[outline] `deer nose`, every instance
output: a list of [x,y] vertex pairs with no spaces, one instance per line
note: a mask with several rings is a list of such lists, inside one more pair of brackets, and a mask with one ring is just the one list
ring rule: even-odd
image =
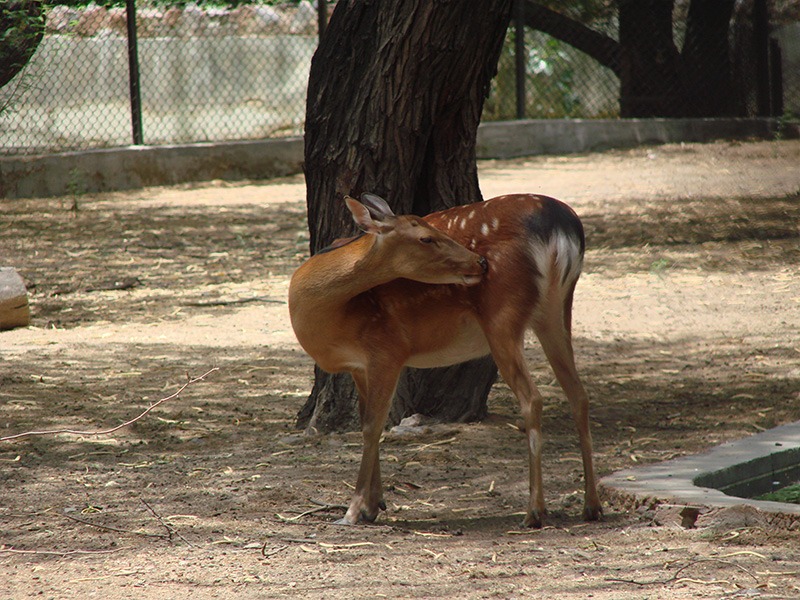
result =
[[482,269],[485,274],[488,270],[488,263],[485,257],[481,256],[480,255],[478,262]]

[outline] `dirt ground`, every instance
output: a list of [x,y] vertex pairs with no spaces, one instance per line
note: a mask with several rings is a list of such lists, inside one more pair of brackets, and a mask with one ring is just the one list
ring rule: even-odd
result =
[[[498,382],[490,398],[490,417],[482,423],[433,425],[405,434],[387,432],[381,451],[388,509],[373,526],[336,527],[355,480],[361,441],[357,433],[309,437],[294,429],[294,418],[311,387],[311,362],[293,341],[285,301],[289,275],[307,253],[303,179],[295,177],[271,182],[174,187],[112,194],[0,202],[0,264],[17,267],[29,287],[34,326],[0,333],[0,437],[50,429],[101,430],[124,423],[193,378],[215,369],[132,425],[103,436],[80,434],[36,435],[0,443],[0,598],[466,598],[792,598],[800,596],[800,530],[777,527],[748,511],[712,511],[684,529],[676,509],[607,502],[602,523],[582,523],[580,459],[568,408],[534,342],[529,351],[531,370],[545,397],[545,484],[550,516],[543,530],[520,530],[528,491],[524,440],[508,426],[519,414],[507,386]],[[687,454],[800,418],[800,141],[661,146],[583,155],[481,163],[484,197],[518,191],[540,192],[566,200],[583,216],[588,238],[587,264],[576,294],[574,331],[579,365],[592,398],[592,419],[598,474]]]

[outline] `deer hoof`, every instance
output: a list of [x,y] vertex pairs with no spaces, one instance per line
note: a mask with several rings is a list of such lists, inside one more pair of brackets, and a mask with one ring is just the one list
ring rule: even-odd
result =
[[596,521],[600,520],[603,514],[602,507],[599,505],[594,506],[586,505],[583,511],[583,519],[586,521]]
[[360,511],[360,521],[368,523],[373,523],[377,518],[381,511],[385,511],[387,507],[384,500],[382,498],[378,503],[375,509],[371,509],[369,510],[365,508]]
[[542,527],[544,515],[546,514],[546,511],[529,511],[523,521],[523,526],[529,528],[533,528],[538,529]]

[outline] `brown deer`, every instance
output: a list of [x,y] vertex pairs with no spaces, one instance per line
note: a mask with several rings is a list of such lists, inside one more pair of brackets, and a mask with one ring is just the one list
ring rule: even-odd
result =
[[379,463],[379,442],[401,370],[406,366],[425,368],[450,365],[491,354],[502,376],[519,401],[528,445],[530,476],[530,498],[524,525],[540,527],[545,513],[541,466],[542,440],[541,430],[542,398],[530,376],[523,358],[524,333],[532,327],[570,403],[579,434],[585,480],[584,519],[597,520],[603,511],[596,489],[588,411],[588,398],[575,367],[571,337],[571,315],[573,294],[582,266],[585,243],[582,223],[569,206],[549,197],[527,194],[508,195],[419,217],[394,215],[387,203],[376,195],[363,194],[360,202],[348,197],[344,200],[363,236],[340,242],[308,259],[293,275],[289,289],[289,307],[292,325],[301,346],[327,372],[350,372],[357,386],[363,438],[363,454],[354,495],[342,523],[353,524],[360,520],[373,521],[384,506]]

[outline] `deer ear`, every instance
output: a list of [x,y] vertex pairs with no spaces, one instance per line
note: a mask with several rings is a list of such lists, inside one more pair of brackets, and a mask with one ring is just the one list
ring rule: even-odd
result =
[[345,202],[357,226],[364,232],[377,235],[391,230],[394,225],[390,222],[384,222],[384,218],[390,221],[389,217],[393,217],[393,214],[383,215],[381,219],[375,220],[367,206],[349,196],[345,196]]
[[365,192],[361,194],[360,199],[361,203],[365,205],[374,219],[379,221],[383,221],[388,217],[394,216],[392,209],[384,199],[374,194]]

